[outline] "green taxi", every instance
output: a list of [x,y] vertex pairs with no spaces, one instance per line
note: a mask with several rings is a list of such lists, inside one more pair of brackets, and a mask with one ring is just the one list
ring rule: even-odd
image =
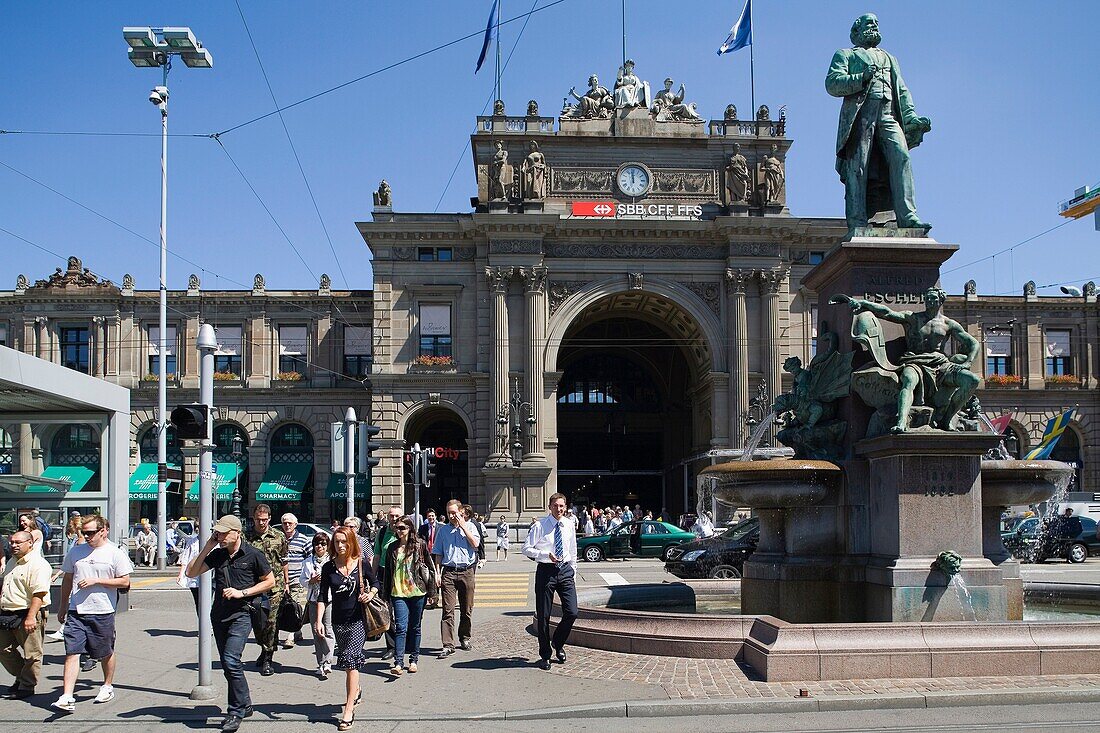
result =
[[672,524],[655,520],[642,519],[629,522],[620,525],[604,535],[577,537],[578,555],[587,561],[594,562],[610,557],[638,556],[643,557],[658,557],[665,560],[670,549],[682,543],[697,539],[693,533],[682,530]]

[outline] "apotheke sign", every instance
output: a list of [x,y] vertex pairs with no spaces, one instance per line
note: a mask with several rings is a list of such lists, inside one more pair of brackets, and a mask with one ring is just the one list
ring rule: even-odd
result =
[[703,213],[702,206],[697,204],[667,203],[620,203],[613,201],[574,201],[571,205],[572,216],[577,217],[613,218],[618,219],[700,219]]

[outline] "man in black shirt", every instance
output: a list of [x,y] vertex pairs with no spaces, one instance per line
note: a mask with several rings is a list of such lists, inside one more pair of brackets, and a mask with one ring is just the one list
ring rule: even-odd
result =
[[227,714],[222,724],[222,731],[231,732],[238,730],[243,718],[252,715],[253,709],[241,658],[252,624],[252,617],[268,601],[265,595],[274,585],[274,573],[263,554],[242,540],[242,526],[239,518],[226,514],[214,524],[212,537],[186,568],[186,576],[196,578],[207,571],[214,570],[214,595],[211,616],[212,627],[228,689]]

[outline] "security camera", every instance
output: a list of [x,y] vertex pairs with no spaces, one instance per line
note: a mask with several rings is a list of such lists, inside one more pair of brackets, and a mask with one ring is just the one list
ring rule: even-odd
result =
[[163,86],[155,86],[149,96],[149,101],[154,104],[159,106],[167,103],[169,95],[167,87]]
[[1060,288],[1061,292],[1067,295],[1075,297],[1079,297],[1082,295],[1082,291],[1080,288],[1073,286],[1061,286]]

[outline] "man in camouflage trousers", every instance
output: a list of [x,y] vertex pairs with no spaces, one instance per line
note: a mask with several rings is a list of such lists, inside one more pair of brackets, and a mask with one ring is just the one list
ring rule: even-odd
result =
[[261,614],[254,632],[262,650],[257,662],[263,677],[273,675],[272,659],[277,643],[277,624],[278,612],[284,592],[288,585],[288,544],[285,534],[279,529],[271,526],[271,508],[265,504],[258,504],[253,511],[253,527],[247,539],[250,544],[264,555],[273,570],[275,584],[270,593],[270,611],[266,614]]

